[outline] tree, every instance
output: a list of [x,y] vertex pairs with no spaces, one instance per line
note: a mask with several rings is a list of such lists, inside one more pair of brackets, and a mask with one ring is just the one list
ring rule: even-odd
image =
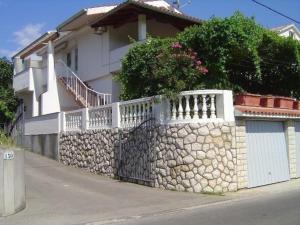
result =
[[[254,18],[248,18],[237,12],[232,16],[225,19],[213,18],[200,25],[193,26],[180,33],[173,39],[161,39],[151,38],[144,44],[138,44],[131,49],[124,59],[122,65],[123,66],[118,79],[122,85],[123,91],[121,96],[124,100],[159,94],[175,94],[181,91],[203,88],[230,89],[236,92],[245,92],[300,97],[300,43],[290,38],[280,37],[275,33],[264,28],[255,22]],[[208,70],[200,72],[196,69],[194,59],[185,56],[197,57],[196,61],[203,63]],[[171,47],[173,42],[181,46],[179,57]]]
[[2,125],[6,122],[13,119],[14,117],[14,113],[16,109],[18,102],[17,98],[14,96],[14,92],[12,88],[13,70],[13,66],[11,62],[10,62],[5,58],[1,58],[0,61],[0,126],[2,123]]
[[147,42],[143,44],[138,44],[130,50],[123,60],[122,66],[122,70],[117,78],[120,82],[122,86],[121,98],[124,100],[156,95],[162,94],[171,97],[180,91],[203,88],[203,77],[207,72],[206,67],[202,65],[202,61],[198,57],[197,53],[188,48],[184,47],[174,39],[161,39],[149,38]]

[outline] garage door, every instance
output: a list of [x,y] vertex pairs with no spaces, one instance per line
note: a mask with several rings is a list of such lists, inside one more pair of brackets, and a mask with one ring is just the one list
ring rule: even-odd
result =
[[300,177],[300,122],[296,122],[295,124],[296,138],[296,146],[297,156],[296,154],[297,158],[296,156],[297,164],[297,176]]
[[285,136],[283,123],[279,122],[263,121],[247,121],[246,124],[247,157],[248,163],[248,187],[254,187],[289,180],[289,175],[288,156]]

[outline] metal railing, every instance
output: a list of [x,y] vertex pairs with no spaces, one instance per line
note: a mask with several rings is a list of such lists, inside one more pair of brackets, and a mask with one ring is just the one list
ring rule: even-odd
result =
[[61,80],[74,95],[76,100],[81,102],[85,107],[95,107],[110,104],[112,100],[112,98],[111,94],[101,93],[98,92],[88,87],[75,73],[75,72],[70,69],[62,60],[58,60],[55,65],[56,73],[57,77]]

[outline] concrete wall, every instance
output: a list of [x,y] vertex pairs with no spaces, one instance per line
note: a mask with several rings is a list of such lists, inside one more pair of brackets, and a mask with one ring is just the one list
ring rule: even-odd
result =
[[[8,149],[0,148],[0,216],[6,216],[14,214],[24,209],[26,205],[25,196],[25,192],[24,169],[24,151],[19,149]],[[4,152],[10,151],[14,152],[14,158],[10,160],[4,160]]]
[[59,160],[58,151],[58,144],[59,134],[42,134],[40,135],[26,135],[19,137],[18,138],[18,144],[25,148],[27,150],[47,157],[55,160]]
[[52,113],[54,114],[49,114],[41,116],[35,117],[28,119],[25,120],[25,135],[35,135],[46,134],[59,133],[60,129],[60,121],[61,123],[60,117],[60,113]]

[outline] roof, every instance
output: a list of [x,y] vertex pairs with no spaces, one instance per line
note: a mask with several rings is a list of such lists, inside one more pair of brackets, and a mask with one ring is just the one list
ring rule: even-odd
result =
[[25,58],[42,47],[43,47],[45,42],[47,42],[51,40],[54,40],[59,37],[59,35],[57,31],[48,31],[28,45],[13,56],[12,58],[20,57],[21,58]]
[[173,7],[169,8],[163,7],[158,7],[154,3],[156,1],[144,1],[132,0],[128,0],[120,4],[116,7],[110,11],[103,15],[101,17],[91,24],[92,27],[96,27],[100,26],[111,25],[121,18],[128,20],[140,13],[144,13],[152,16],[155,18],[162,17],[166,20],[172,17],[174,21],[184,23],[187,25],[195,24],[199,24],[203,22],[202,20],[186,15],[180,12]]
[[300,38],[300,31],[295,24],[286,24],[288,25],[283,25],[278,27],[272,28],[271,29],[271,30],[276,32],[280,34],[289,30],[293,30]]
[[246,106],[238,105],[236,106],[235,107],[235,115],[239,117],[254,117],[267,118],[265,117],[272,118],[300,118],[300,110],[283,109],[279,108],[256,107],[252,106]]
[[76,13],[61,24],[57,26],[57,31],[49,31],[37,39],[13,56],[13,58],[18,57],[24,58],[36,51],[44,46],[44,43],[50,40],[54,40],[58,38],[62,32],[77,30],[88,24],[89,26],[96,27],[106,25],[111,25],[117,21],[120,23],[129,22],[130,20],[136,20],[138,14],[142,13],[146,14],[150,18],[155,18],[165,22],[172,22],[177,28],[182,29],[190,25],[203,23],[203,21],[196,18],[185,15],[165,1],[163,0],[128,0],[118,5],[101,5],[83,9]]
[[59,25],[57,26],[57,30],[60,31],[69,31],[78,29],[84,26],[89,24],[100,16],[103,15],[117,6],[118,5],[100,5],[102,6],[97,6],[89,8],[86,8],[81,10],[70,17],[65,21]]

